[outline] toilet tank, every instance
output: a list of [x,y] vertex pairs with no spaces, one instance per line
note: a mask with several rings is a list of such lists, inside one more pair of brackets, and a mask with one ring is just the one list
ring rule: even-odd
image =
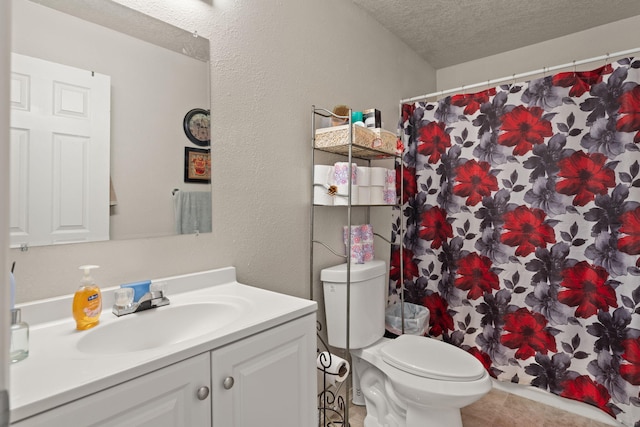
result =
[[[385,327],[385,310],[387,294],[387,287],[386,276],[387,270],[386,263],[381,260],[374,260],[363,264],[351,264],[350,301],[350,330],[349,345],[350,349],[364,348],[379,340],[384,335]],[[324,300],[329,345],[339,348],[346,348],[346,324],[347,315],[346,311],[347,285],[347,263],[321,270],[321,281],[323,282]]]

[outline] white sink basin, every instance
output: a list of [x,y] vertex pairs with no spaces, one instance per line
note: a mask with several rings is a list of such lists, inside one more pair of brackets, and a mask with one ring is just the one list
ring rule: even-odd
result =
[[114,354],[145,350],[174,344],[192,339],[211,332],[232,323],[243,313],[244,309],[239,303],[226,301],[222,302],[212,302],[196,303],[156,308],[137,313],[125,315],[107,324],[100,324],[88,331],[81,333],[85,334],[77,343],[78,350],[84,353],[97,354]]

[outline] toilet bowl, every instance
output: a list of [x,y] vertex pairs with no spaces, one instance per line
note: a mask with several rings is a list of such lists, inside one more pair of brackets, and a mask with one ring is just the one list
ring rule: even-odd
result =
[[[459,348],[436,339],[407,335],[403,335],[394,340],[383,338],[367,348],[351,350],[353,368],[360,383],[353,381],[354,394],[362,393],[367,410],[367,420],[364,427],[390,426],[462,427],[460,409],[474,402],[486,394],[491,388],[491,382],[487,372],[479,361],[473,356]],[[375,393],[386,395],[384,399],[376,397]],[[371,391],[371,387],[379,387],[379,391]],[[401,420],[394,423],[390,419]]]
[[[462,427],[460,409],[476,401],[491,389],[490,377],[480,361],[470,354],[455,346],[436,339],[412,335],[402,335],[395,339],[384,338],[384,316],[386,296],[386,265],[384,261],[376,260],[369,263],[351,265],[350,322],[349,346],[352,358],[353,403],[366,405],[367,414],[364,427]],[[321,277],[323,284],[327,322],[327,334],[330,345],[340,348],[346,348],[346,264],[322,270]]]

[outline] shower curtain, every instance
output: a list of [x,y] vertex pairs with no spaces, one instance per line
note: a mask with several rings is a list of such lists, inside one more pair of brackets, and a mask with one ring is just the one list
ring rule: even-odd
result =
[[[588,72],[566,72],[523,83],[513,82],[477,93],[450,96],[436,102],[403,104],[401,124],[404,148],[401,169],[398,163],[398,193],[402,186],[402,208],[394,217],[389,293],[396,294],[403,288],[405,301],[428,307],[431,313],[429,335],[461,347],[478,358],[495,379],[534,386],[555,394],[594,405],[629,427],[640,423],[640,61],[629,57]],[[401,225],[405,235],[400,243]]]

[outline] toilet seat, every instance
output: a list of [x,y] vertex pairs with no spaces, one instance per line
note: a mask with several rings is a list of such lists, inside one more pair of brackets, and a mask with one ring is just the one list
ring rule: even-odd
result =
[[402,371],[421,377],[444,381],[472,381],[480,379],[486,372],[483,365],[474,356],[455,346],[436,339],[404,334],[393,340],[388,341],[385,345],[380,348],[380,353],[384,362]]

